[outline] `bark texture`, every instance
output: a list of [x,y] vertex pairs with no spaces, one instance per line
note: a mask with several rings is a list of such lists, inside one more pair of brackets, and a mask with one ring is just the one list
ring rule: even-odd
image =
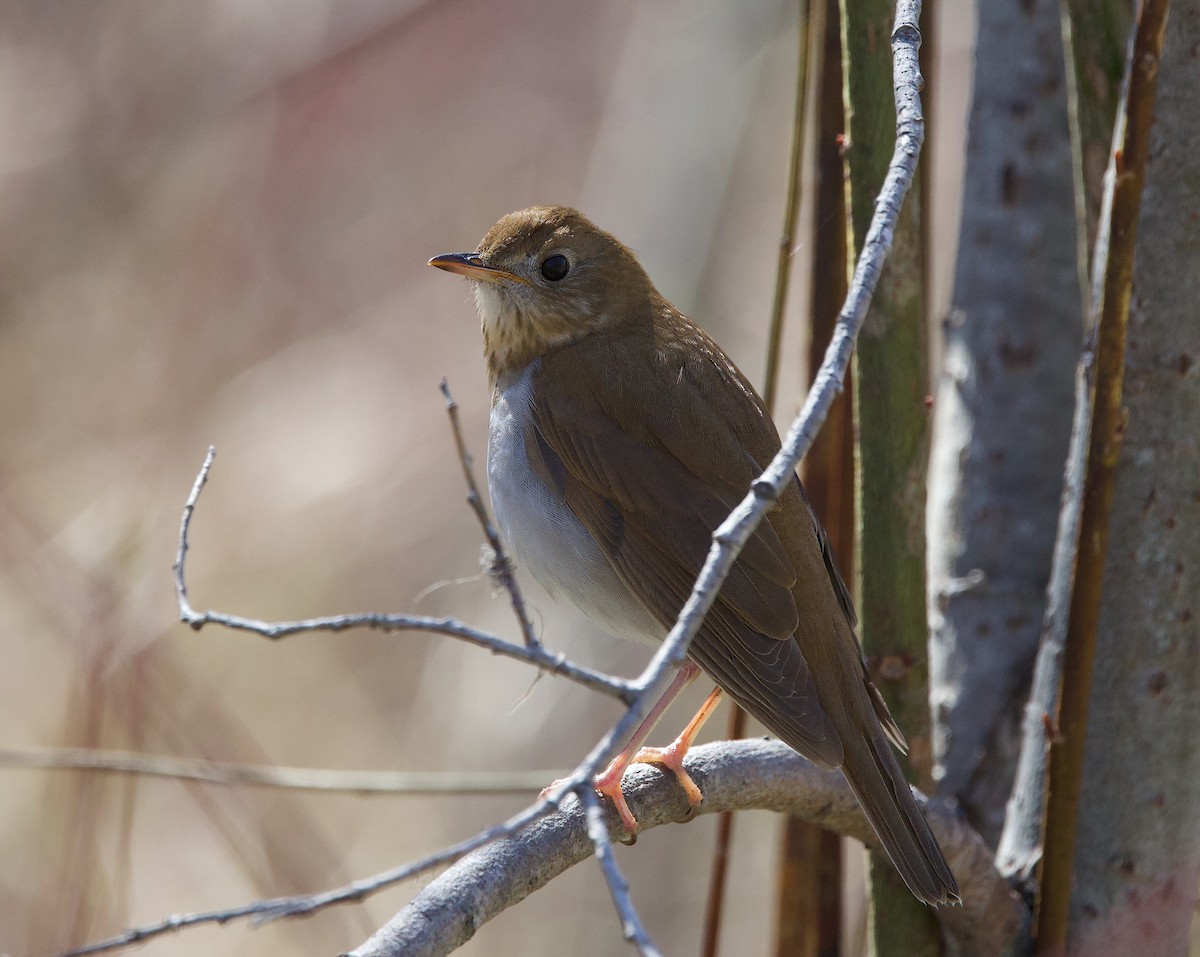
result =
[[945,359],[936,397],[929,505],[929,612],[932,635],[930,659],[938,792],[959,799],[968,817],[993,847],[999,838],[1018,748],[1021,710],[1041,626],[1073,406],[1074,370],[1083,333],[1083,300],[1077,258],[1077,226],[1059,4],[1054,0],[978,3],[979,35],[964,187],[965,195],[952,312],[945,324]]
[[1196,227],[1200,208],[1200,113],[1194,105],[1200,61],[1200,9],[1194,3],[1172,5],[1158,84],[1158,107],[1142,206],[1125,369],[1126,430],[1117,474],[1095,666],[1075,858],[1075,891],[1071,906],[1071,953],[1137,953],[1145,957],[1188,954],[1190,928],[1200,875],[1200,754],[1195,737],[1200,721],[1200,365],[1200,230]]

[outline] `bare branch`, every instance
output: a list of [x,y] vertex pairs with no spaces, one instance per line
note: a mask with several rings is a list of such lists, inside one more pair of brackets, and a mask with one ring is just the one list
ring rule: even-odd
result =
[[399,772],[316,769],[233,763],[120,751],[80,748],[30,750],[0,749],[0,767],[12,768],[80,770],[102,771],[226,785],[242,785],[355,794],[468,795],[525,793],[539,790],[558,773],[550,770],[478,772]]
[[662,957],[649,937],[632,903],[628,885],[615,861],[610,833],[610,826],[597,793],[589,787],[583,787],[576,791],[584,806],[587,833],[591,846],[592,854],[598,861],[609,887],[615,908],[621,921],[624,938],[635,946],[643,957]]
[[629,682],[569,661],[563,655],[549,652],[538,642],[524,646],[515,644],[452,619],[400,614],[362,613],[330,616],[294,621],[269,622],[213,611],[197,612],[190,604],[185,575],[185,562],[189,546],[190,526],[199,496],[208,479],[215,455],[215,448],[210,447],[183,509],[176,560],[173,566],[180,619],[197,631],[207,624],[217,624],[227,628],[251,632],[275,640],[301,632],[324,631],[337,632],[360,627],[387,632],[404,630],[430,632],[447,635],[484,648],[496,654],[526,662],[546,671],[568,678],[594,690],[618,699],[627,705],[633,702],[639,689]]
[[[565,802],[560,812],[470,855],[438,877],[368,941],[352,952],[350,957],[394,957],[401,954],[428,957],[449,953],[474,935],[479,926],[594,853],[585,807],[575,800]],[[820,770],[779,741],[744,740],[699,746],[690,751],[685,766],[704,792],[703,814],[734,810],[761,809],[797,815],[822,826],[873,844],[878,841],[840,773]],[[961,885],[964,906],[939,910],[939,916],[964,957],[991,957],[1010,951],[1028,923],[1028,909],[995,869],[990,851],[975,831],[944,803],[923,800],[924,810]],[[687,818],[691,812],[685,796],[670,774],[647,765],[635,765],[625,779],[624,791],[643,830]],[[604,819],[611,835],[620,834],[620,823],[610,810]]]

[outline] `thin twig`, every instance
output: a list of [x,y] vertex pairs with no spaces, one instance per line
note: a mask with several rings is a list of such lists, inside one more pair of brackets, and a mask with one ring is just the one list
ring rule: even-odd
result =
[[518,794],[539,790],[562,772],[550,771],[442,772],[397,772],[318,769],[246,764],[88,748],[57,748],[33,750],[0,749],[0,768],[14,768],[100,771],[226,785],[260,786],[287,789],[358,794],[455,795]]
[[1113,497],[1124,426],[1122,403],[1126,346],[1139,215],[1149,153],[1149,144],[1169,0],[1145,0],[1139,12],[1130,69],[1124,137],[1114,157],[1115,170],[1110,239],[1100,311],[1094,404],[1080,523],[1079,547],[1062,663],[1064,674],[1057,721],[1060,737],[1050,742],[1045,834],[1035,948],[1038,954],[1059,954],[1067,949],[1077,825],[1089,707]]
[[496,654],[526,662],[540,669],[568,678],[594,690],[618,699],[627,705],[632,703],[638,691],[637,687],[625,680],[571,662],[560,653],[549,652],[539,643],[522,646],[469,626],[454,619],[400,614],[360,613],[320,617],[302,620],[269,622],[215,611],[198,612],[190,605],[185,574],[191,522],[200,493],[207,482],[215,455],[215,448],[210,448],[185,504],[182,516],[176,561],[173,566],[180,619],[197,631],[209,624],[217,624],[230,629],[250,632],[275,640],[298,633],[317,631],[338,632],[359,627],[388,632],[405,630],[444,634],[484,648]]
[[195,614],[191,607],[185,577],[185,561],[189,546],[189,535],[190,525],[199,496],[208,479],[216,453],[215,446],[210,446],[185,503],[182,513],[176,558],[172,567],[174,575],[177,601],[180,609],[181,620],[188,622],[194,629],[199,627],[194,621]]
[[447,379],[443,378],[440,384],[451,425],[457,451],[468,490],[467,501],[479,522],[492,553],[489,571],[494,581],[498,581],[507,591],[527,647],[540,649],[541,645],[528,616],[526,606],[515,577],[513,563],[503,547],[499,534],[485,506],[474,477],[472,465],[473,459],[467,449],[458,413],[458,405],[450,393]]
[[597,794],[591,787],[584,787],[577,792],[583,804],[587,825],[587,834],[592,847],[592,854],[597,860],[608,885],[615,909],[620,920],[624,939],[634,945],[643,957],[663,957],[650,938],[632,902],[628,884],[616,863],[604,809],[601,805]]

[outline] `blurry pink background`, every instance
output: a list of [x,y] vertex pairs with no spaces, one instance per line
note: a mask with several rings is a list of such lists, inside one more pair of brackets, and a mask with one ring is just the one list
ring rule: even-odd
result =
[[[413,599],[436,581],[479,575],[480,534],[468,509],[437,382],[448,376],[482,475],[489,396],[468,284],[425,267],[432,254],[470,249],[501,214],[536,202],[574,204],[637,251],[662,292],[710,329],[751,377],[760,380],[784,190],[796,62],[796,8],[783,2],[403,2],[399,0],[99,0],[83,3],[33,1],[0,6],[0,655],[0,748],[86,746],[312,767],[412,770],[568,769],[618,715],[616,704],[561,680],[543,679],[522,703],[532,672],[445,637],[358,632],[294,637],[278,643],[209,627],[197,635],[177,622],[170,569],[182,504],[209,443],[219,454],[193,526],[190,583],[195,606],[275,619],[364,610],[446,614],[515,637],[508,603],[479,578]],[[0,953],[41,955],[165,916],[334,886],[432,852],[518,810],[525,798],[330,796],[0,767]],[[462,954],[627,954],[598,868],[585,864],[481,930]],[[652,936],[670,954],[697,950],[715,819],[650,832],[618,856]],[[145,954],[329,954],[354,947],[416,892],[416,882],[302,921],[194,929],[144,946]],[[939,314],[945,303],[955,232],[971,27],[958,9],[939,29],[931,163]],[[764,953],[773,927],[777,818],[757,813],[738,818],[726,936],[738,953]],[[593,666],[634,674],[648,652],[607,638],[524,581],[547,643]],[[781,418],[797,409],[807,243],[799,245]],[[698,684],[661,726],[669,738],[709,689]]]

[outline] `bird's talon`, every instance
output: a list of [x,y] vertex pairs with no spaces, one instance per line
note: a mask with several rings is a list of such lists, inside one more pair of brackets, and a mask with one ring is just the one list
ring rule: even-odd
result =
[[683,767],[683,760],[687,749],[673,745],[665,748],[643,748],[633,757],[633,762],[657,765],[673,774],[686,794],[689,804],[693,811],[699,808],[703,801],[703,795],[699,787]]

